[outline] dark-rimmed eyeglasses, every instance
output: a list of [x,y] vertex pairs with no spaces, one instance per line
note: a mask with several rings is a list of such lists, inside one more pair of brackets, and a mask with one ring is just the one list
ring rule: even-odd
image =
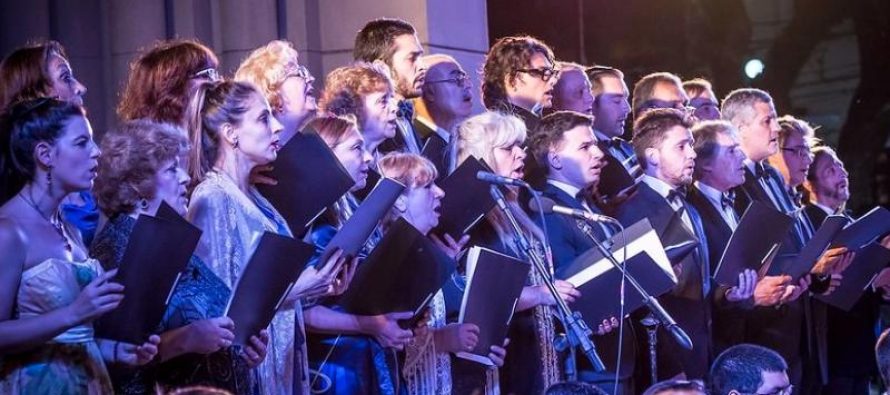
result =
[[191,78],[198,79],[206,79],[210,81],[216,82],[222,80],[216,68],[209,67],[211,68],[206,68],[196,72],[192,74]]
[[550,79],[559,75],[559,70],[554,68],[536,68],[534,69],[517,69],[514,71],[518,72],[527,73],[531,75],[539,78],[545,82],[548,82]]
[[296,66],[288,67],[285,73],[285,77],[294,77],[302,79],[308,83],[312,83],[315,79],[314,77],[305,66],[301,65]]
[[469,87],[471,83],[468,74],[463,73],[455,77],[445,79],[437,80],[425,80],[424,82],[425,84],[446,83],[452,83],[461,88]]
[[780,149],[784,152],[790,152],[794,154],[798,157],[802,159],[813,156],[812,152],[809,147],[803,146],[796,147],[784,147]]

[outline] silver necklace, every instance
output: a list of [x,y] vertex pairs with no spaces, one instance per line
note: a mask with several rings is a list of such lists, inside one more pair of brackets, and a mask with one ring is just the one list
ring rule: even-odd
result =
[[64,241],[66,250],[71,253],[72,249],[72,246],[69,239],[66,235],[61,219],[59,211],[56,211],[54,216],[56,220],[54,223],[51,218],[47,216],[42,212],[34,201],[32,197],[26,198],[22,190],[19,194],[20,198],[29,206],[33,208],[41,217],[49,223]]

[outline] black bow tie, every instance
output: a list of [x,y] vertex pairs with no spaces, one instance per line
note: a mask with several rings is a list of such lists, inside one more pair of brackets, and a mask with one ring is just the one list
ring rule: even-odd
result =
[[769,178],[769,173],[768,173],[763,165],[759,163],[756,163],[754,167],[754,171],[755,175],[756,178],[765,179]]
[[621,148],[621,144],[619,140],[617,139],[611,138],[613,139],[608,139],[600,140],[600,147],[603,148],[610,148],[619,149]]
[[735,197],[735,196],[734,192],[730,191],[729,192],[723,193],[721,196],[721,206],[725,209],[730,208],[730,209],[734,207]]
[[677,199],[681,199],[680,202],[684,202],[686,195],[686,187],[677,187],[669,192],[666,197],[669,202],[673,202]]
[[414,110],[413,103],[409,100],[403,100],[398,102],[398,106],[397,117],[404,119],[410,122],[413,120]]
[[801,207],[802,205],[803,193],[795,188],[793,188],[789,190],[789,194],[792,200],[792,201],[796,206]]

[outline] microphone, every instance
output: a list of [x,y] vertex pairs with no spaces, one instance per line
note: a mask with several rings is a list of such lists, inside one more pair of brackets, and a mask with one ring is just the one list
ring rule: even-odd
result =
[[476,175],[477,179],[488,183],[502,185],[519,186],[517,187],[529,188],[529,185],[525,181],[518,179],[507,177],[500,176],[490,172],[484,171],[478,171]]
[[537,201],[533,199],[529,201],[528,207],[534,212],[546,214],[555,213],[569,216],[591,222],[609,222],[614,223],[618,221],[613,218],[608,216],[597,214],[584,210],[574,209],[567,207],[558,205],[551,199],[544,197],[540,197],[540,207]]

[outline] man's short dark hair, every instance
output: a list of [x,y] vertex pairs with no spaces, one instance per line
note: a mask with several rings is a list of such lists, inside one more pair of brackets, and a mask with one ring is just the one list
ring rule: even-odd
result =
[[666,380],[654,384],[647,389],[642,395],[658,395],[670,391],[697,391],[702,394],[707,394],[705,386],[701,381],[695,380]]
[[411,24],[403,20],[394,18],[380,18],[368,22],[356,35],[353,51],[353,56],[356,61],[372,62],[376,60],[380,60],[392,67],[392,57],[395,51],[394,41],[397,37],[407,34],[415,35],[416,31]]
[[579,126],[585,126],[592,127],[593,123],[593,118],[587,115],[573,111],[558,111],[543,117],[531,134],[528,140],[528,145],[532,152],[537,163],[542,166],[546,166],[549,172],[549,164],[548,155],[551,148],[558,146],[563,139],[564,133]]
[[642,169],[646,169],[647,165],[645,158],[645,150],[649,148],[654,148],[660,146],[666,137],[666,133],[671,129],[678,126],[688,129],[693,126],[691,120],[685,113],[675,109],[660,108],[647,111],[634,123],[632,143],[634,151],[638,158]]
[[697,124],[691,129],[694,139],[693,149],[695,150],[696,154],[694,178],[700,179],[702,175],[702,168],[710,162],[716,155],[719,145],[717,141],[720,134],[735,135],[737,130],[732,124],[727,121],[718,120],[720,121],[702,121]]
[[889,329],[882,332],[877,341],[875,349],[876,358],[880,375],[885,386],[886,387],[890,386],[890,329]]
[[592,384],[580,382],[561,382],[552,385],[546,390],[545,395],[608,395],[608,393],[596,386]]
[[787,371],[788,367],[784,359],[776,352],[768,348],[751,344],[740,344],[729,348],[720,354],[712,364],[710,372],[710,381],[711,395],[726,395],[732,390],[744,393],[755,393],[763,383],[762,372],[769,372],[781,373]]

